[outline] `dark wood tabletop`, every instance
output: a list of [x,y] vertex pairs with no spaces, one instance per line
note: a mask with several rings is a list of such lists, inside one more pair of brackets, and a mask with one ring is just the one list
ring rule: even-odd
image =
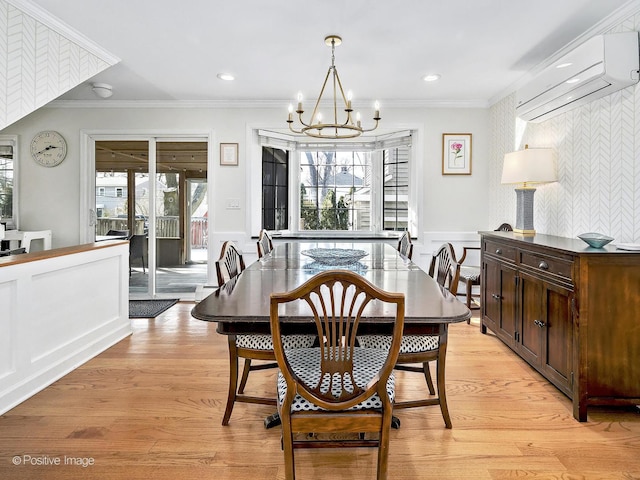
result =
[[[412,262],[402,257],[391,245],[381,242],[363,243],[311,242],[307,243],[289,243],[277,245],[271,253],[252,264],[233,280],[228,282],[195,306],[192,311],[193,318],[218,323],[217,331],[224,334],[269,332],[270,293],[290,291],[324,269],[345,267],[329,267],[321,265],[302,253],[316,248],[362,249],[366,254],[359,262],[349,267],[383,290],[405,293],[405,333],[436,333],[443,324],[466,321],[470,316],[470,312],[465,305],[446,290],[442,289],[429,275]],[[387,310],[378,302],[373,302],[365,313],[367,325],[362,327],[372,332],[388,330],[395,313]],[[287,304],[283,312],[291,326],[291,331],[304,331],[309,325],[310,314],[301,302]]]

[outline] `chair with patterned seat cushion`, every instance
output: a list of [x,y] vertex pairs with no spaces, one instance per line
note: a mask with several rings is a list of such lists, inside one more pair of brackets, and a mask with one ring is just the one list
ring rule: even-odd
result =
[[273,243],[271,238],[267,230],[263,229],[260,232],[259,237],[257,242],[257,246],[258,258],[261,258],[270,253],[273,249]]
[[[448,331],[447,325],[440,325],[438,334],[428,335],[411,335],[403,336],[398,358],[395,368],[399,370],[423,373],[431,397],[417,400],[396,401],[394,408],[399,409],[435,405],[439,405],[446,428],[452,428],[451,421],[446,400],[445,377],[445,366]],[[438,251],[432,258],[429,273],[443,288],[449,290],[452,285],[457,285],[459,276],[459,265],[455,259],[455,254],[451,244],[447,243],[440,247]],[[370,348],[389,348],[390,340],[388,336],[382,335],[364,335],[357,338],[361,345]],[[431,361],[436,361],[437,397],[430,369]]]
[[[223,416],[222,425],[228,425],[235,402],[255,403],[271,405],[276,405],[275,397],[269,397],[246,395],[244,391],[251,371],[262,370],[277,367],[273,350],[273,342],[270,334],[240,334],[227,336],[229,349],[230,371],[229,389],[225,412]],[[243,256],[232,242],[228,241],[223,244],[220,257],[216,264],[216,271],[219,285],[223,288],[232,288],[238,277],[245,268]],[[288,348],[311,347],[315,341],[315,335],[289,335],[284,338]],[[239,358],[245,358],[241,380],[238,386],[238,363]],[[252,364],[252,360],[261,360],[269,363]]]
[[[460,283],[464,284],[465,288],[466,308],[474,308],[473,301],[473,287],[480,286],[481,280],[481,270],[479,265],[465,265],[464,263],[467,258],[468,252],[474,250],[480,250],[480,247],[465,246],[463,249],[463,253],[459,261],[460,265]],[[503,223],[494,231],[513,231],[511,225],[507,223]],[[468,319],[466,323],[470,324],[470,319]],[[479,306],[474,307],[479,309]]]
[[[275,355],[280,369],[278,377],[278,411],[282,424],[282,440],[285,462],[285,479],[295,480],[294,449],[317,446],[342,448],[346,446],[378,446],[377,479],[387,479],[389,440],[395,393],[393,370],[399,351],[404,321],[404,294],[381,291],[355,272],[344,270],[330,270],[319,273],[291,292],[271,294],[270,316]],[[362,314],[372,301],[381,302],[384,308],[395,312],[396,317],[389,349],[357,347],[356,336]],[[317,347],[288,350],[283,340],[281,327],[287,320],[283,305],[299,301],[297,308],[314,320],[318,337],[324,339]],[[377,436],[368,438],[363,435],[373,431]],[[305,433],[306,438],[294,437],[294,433]]]

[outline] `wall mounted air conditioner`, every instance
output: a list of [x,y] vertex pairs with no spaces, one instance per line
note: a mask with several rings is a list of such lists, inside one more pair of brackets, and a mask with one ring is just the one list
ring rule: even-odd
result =
[[639,81],[640,55],[638,31],[612,34],[600,35],[590,39],[544,69],[516,93],[516,114],[526,121],[539,122],[634,84]]

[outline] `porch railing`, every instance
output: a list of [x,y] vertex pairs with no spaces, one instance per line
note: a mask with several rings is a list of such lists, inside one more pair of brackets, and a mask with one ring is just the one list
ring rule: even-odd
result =
[[[147,219],[135,219],[135,227],[132,232],[128,227],[128,223],[126,218],[98,217],[96,227],[96,235],[105,235],[110,230],[125,230],[129,229],[132,234],[143,234],[147,232],[148,224]],[[208,217],[192,217],[191,221],[190,230],[191,245],[195,248],[207,248],[207,243],[208,221]],[[156,226],[157,238],[174,238],[179,237],[179,217],[173,216],[158,216],[156,219]]]

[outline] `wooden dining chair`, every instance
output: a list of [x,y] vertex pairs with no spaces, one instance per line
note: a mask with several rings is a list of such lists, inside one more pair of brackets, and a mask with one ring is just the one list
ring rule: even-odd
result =
[[[445,377],[446,349],[447,345],[448,329],[447,325],[440,325],[438,334],[428,335],[407,335],[403,336],[395,369],[399,370],[422,373],[426,381],[430,397],[417,400],[396,401],[394,408],[399,409],[435,405],[439,405],[446,428],[452,428],[451,421],[446,400]],[[429,273],[445,290],[450,290],[452,285],[458,285],[459,273],[459,265],[455,259],[455,253],[451,244],[447,243],[442,245],[433,257],[430,266]],[[380,348],[385,349],[390,347],[390,337],[385,335],[363,335],[358,338],[360,345],[371,348]],[[436,374],[437,384],[434,386],[430,368],[430,362],[436,361]]]
[[271,238],[266,229],[261,229],[257,243],[258,258],[261,258],[266,255],[270,253],[273,249],[273,244]]
[[398,241],[397,249],[399,253],[411,261],[413,250],[413,246],[410,233],[407,231],[405,231]]
[[[227,402],[221,425],[228,425],[235,402],[254,403],[270,405],[276,405],[275,397],[245,395],[244,391],[251,371],[268,369],[277,367],[273,350],[273,342],[270,334],[239,334],[237,335],[227,335],[229,351],[230,371],[229,385]],[[223,286],[235,280],[246,267],[241,253],[231,241],[226,241],[222,246],[220,258],[216,262],[216,270],[219,286]],[[315,335],[288,335],[285,340],[288,348],[294,348],[310,346],[315,342]],[[241,379],[238,385],[238,366],[239,358],[244,358],[244,364]],[[252,360],[266,361],[267,363],[252,364]]]
[[[345,270],[329,270],[318,274],[293,291],[272,294],[270,302],[270,318],[275,354],[279,367],[277,405],[282,424],[282,440],[285,463],[285,479],[295,480],[294,448],[329,446],[340,448],[347,446],[378,446],[377,479],[387,479],[389,440],[395,393],[394,379],[392,371],[398,357],[404,322],[404,294],[390,293],[377,288],[357,273]],[[356,346],[356,338],[363,311],[375,300],[396,313],[389,349],[372,349]],[[287,349],[282,336],[283,324],[287,322],[287,315],[281,315],[281,305],[298,301],[314,320],[318,337],[324,339],[319,346],[293,350]],[[354,438],[331,436],[337,432],[351,434]],[[364,438],[364,432],[376,432],[376,438]],[[294,432],[307,434],[306,439],[294,438]]]
[[[459,261],[460,265],[460,282],[465,286],[465,296],[467,308],[473,308],[473,288],[476,286],[480,286],[481,280],[481,269],[479,265],[464,265],[468,252],[475,250],[479,251],[481,247],[477,246],[463,246],[463,253]],[[513,231],[511,224],[503,223],[494,231]],[[470,319],[468,319],[466,323],[470,324]]]

